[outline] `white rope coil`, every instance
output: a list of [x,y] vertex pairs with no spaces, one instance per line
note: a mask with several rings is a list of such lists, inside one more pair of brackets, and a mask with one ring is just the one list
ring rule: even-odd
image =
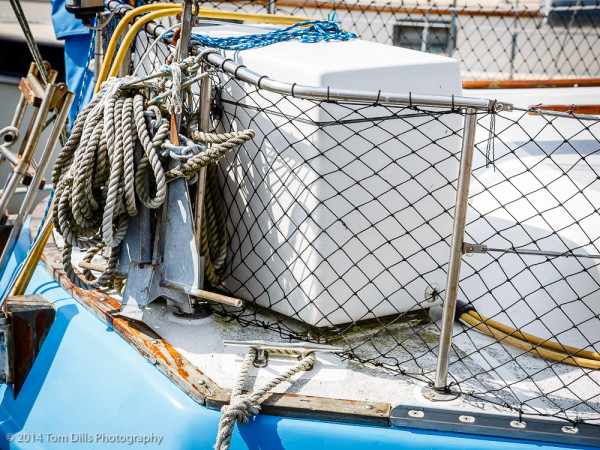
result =
[[[145,97],[139,93],[132,94],[119,88],[128,80],[111,79],[77,118],[69,139],[58,156],[53,171],[53,182],[56,187],[57,206],[52,214],[56,229],[64,237],[63,262],[66,273],[73,282],[80,287],[97,287],[106,283],[114,273],[121,243],[127,231],[129,217],[137,214],[135,191],[145,206],[152,208],[160,206],[166,197],[166,181],[164,171],[156,153],[157,148],[168,133],[168,125],[160,127],[154,136],[156,140],[150,138],[144,112]],[[73,246],[90,250],[100,245],[111,248],[108,268],[95,280],[83,280],[76,276],[70,260]],[[137,141],[141,143],[147,163],[135,173],[134,154]],[[156,194],[151,199],[144,183],[147,165],[151,167]]]
[[[64,238],[63,263],[66,274],[75,285],[84,288],[97,288],[112,280],[117,264],[121,244],[127,232],[129,219],[137,214],[136,197],[145,208],[156,209],[162,205],[167,195],[167,182],[176,178],[191,178],[202,168],[218,160],[227,152],[254,137],[253,130],[217,135],[192,133],[191,140],[195,141],[180,149],[171,145],[169,154],[183,154],[191,148],[198,149],[197,142],[207,143],[208,148],[188,158],[181,166],[165,172],[166,158],[160,158],[164,141],[170,135],[170,121],[162,117],[160,106],[149,105],[148,93],[165,92],[165,78],[172,76],[172,95],[163,98],[163,110],[178,103],[181,112],[181,86],[184,76],[195,76],[200,67],[202,55],[170,66],[156,74],[141,78],[130,77],[110,79],[102,85],[102,89],[82,111],[76,119],[70,136],[57,158],[53,171],[52,180],[56,190],[56,207],[53,212],[53,219],[56,229]],[[78,277],[72,265],[72,248],[88,249],[95,254],[105,247],[109,249],[107,269],[95,280],[88,270],[85,279]],[[209,243],[211,237],[209,232],[203,241],[203,250],[216,261],[217,267],[207,265],[207,273],[212,284],[216,284],[223,265],[227,239],[212,236],[214,243]],[[208,232],[224,228],[222,217],[211,209],[208,213],[210,224]],[[135,166],[135,148],[142,148],[141,160]],[[211,183],[210,188],[219,190],[217,183]],[[217,207],[220,201],[207,203]]]

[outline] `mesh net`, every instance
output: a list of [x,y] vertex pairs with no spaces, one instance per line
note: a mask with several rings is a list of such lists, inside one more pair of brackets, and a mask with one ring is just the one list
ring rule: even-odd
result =
[[450,56],[461,62],[463,80],[484,80],[539,79],[585,77],[597,77],[600,72],[600,34],[597,29],[600,24],[600,2],[596,0],[573,2],[569,6],[529,1],[519,2],[519,8],[508,2],[448,2],[410,2],[291,0],[271,0],[267,1],[232,2],[211,1],[202,3],[203,6],[236,11],[285,14],[326,20],[334,12],[344,28],[364,39]]
[[[213,304],[213,312],[236,324],[271,329],[282,338],[344,345],[344,358],[431,383],[437,362],[442,304],[448,264],[465,109],[382,105],[376,101],[365,103],[309,100],[271,92],[244,82],[215,66],[211,127],[218,132],[253,128],[257,138],[225,156],[217,168],[231,249],[220,289],[250,301],[242,308]],[[538,114],[531,107],[509,112],[479,112],[465,241],[487,247],[487,252],[463,257],[458,296],[481,315],[519,331],[489,336],[497,330],[487,321],[476,326],[460,320],[455,323],[449,373],[451,384],[463,393],[526,413],[558,417],[573,422],[600,423],[600,373],[584,363],[570,346],[588,351],[589,360],[600,350],[598,291],[600,287],[599,259],[532,254],[539,251],[595,256],[599,254],[600,225],[597,210],[599,185],[595,164],[600,162],[600,124],[595,120]],[[161,41],[151,48],[155,37],[139,34],[131,60],[134,68],[145,53],[139,74],[147,73],[166,62],[173,50]],[[540,341],[522,339],[532,352],[513,346],[519,332],[535,334]],[[553,341],[559,343],[558,361],[543,357]],[[260,9],[265,5],[228,3],[227,7]],[[193,112],[200,101],[195,94]]]
[[[464,110],[437,110],[301,100],[268,92],[223,75],[216,124],[218,130],[255,129],[258,137],[219,164],[231,247],[223,288],[254,303],[240,310],[215,305],[215,311],[242,325],[270,328],[286,339],[302,339],[343,345],[347,358],[432,382],[436,364],[444,283],[447,270]],[[478,115],[478,128],[466,241],[498,248],[598,254],[597,210],[594,206],[598,183],[593,164],[600,148],[600,123],[530,114],[523,112]],[[593,351],[598,349],[599,306],[595,300],[599,286],[598,260],[488,252],[463,258],[459,296],[483,316],[540,337],[543,343],[555,342]],[[500,339],[487,336],[464,323],[455,326],[449,373],[453,383],[465,393],[532,414],[552,415],[575,420],[597,420],[600,374],[592,370],[545,359],[511,346],[510,335]],[[533,345],[535,352],[544,350],[542,345]]]

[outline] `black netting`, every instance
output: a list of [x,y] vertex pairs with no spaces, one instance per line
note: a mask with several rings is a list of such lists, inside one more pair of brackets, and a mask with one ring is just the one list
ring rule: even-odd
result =
[[[276,330],[283,338],[311,340],[345,346],[347,358],[432,382],[439,343],[439,324],[448,257],[464,111],[435,110],[302,100],[267,92],[223,75],[217,111],[217,130],[256,129],[257,138],[219,164],[231,246],[223,287],[235,295],[254,301],[242,311],[215,305],[215,311],[244,326],[257,326]],[[493,249],[521,249],[598,255],[597,176],[593,166],[600,150],[599,122],[516,113],[493,114],[480,115],[466,240]],[[599,324],[597,294],[600,281],[597,259],[538,256],[491,252],[464,257],[459,296],[483,316],[550,341],[593,351],[598,349],[600,337],[593,331]],[[593,370],[544,359],[513,347],[507,339],[489,337],[465,324],[455,327],[449,377],[463,392],[529,413],[551,415],[574,420],[597,420],[600,375]]]
[[273,0],[267,1],[210,1],[202,2],[203,6],[236,11],[285,14],[325,20],[335,13],[345,29],[354,33],[363,39],[451,56],[461,62],[463,80],[516,80],[585,77],[598,77],[600,70],[600,4],[598,0],[575,2],[570,6],[546,6],[546,2],[526,2],[517,8],[509,2],[497,2],[484,6],[463,2],[447,3],[356,1]]
[[[487,148],[490,117],[482,117],[479,122],[482,140],[477,146],[479,159],[474,165],[470,202],[471,216],[466,231],[468,241],[483,244],[493,249],[528,250],[584,255],[589,257],[549,256],[494,252],[463,258],[460,287],[462,296],[482,315],[540,337],[545,344],[552,341],[596,352],[600,347],[600,336],[596,331],[599,324],[600,304],[596,301],[600,285],[598,209],[598,187],[597,164],[600,160],[600,123],[596,120],[547,116],[521,111],[495,115],[494,158],[493,164],[486,164],[485,152]],[[571,361],[566,355],[559,364],[519,351],[492,338],[484,345],[471,341],[468,327],[455,338],[464,353],[450,367],[463,366],[468,372],[467,379],[477,394],[511,404],[519,401],[526,412],[552,413],[573,419],[597,419],[600,375],[598,371],[566,364]],[[479,367],[464,362],[465,357],[476,362]],[[494,389],[490,384],[502,380]]]
[[[455,194],[453,183],[457,175],[462,123],[462,115],[448,111],[427,111],[422,109],[311,101],[277,95],[228,79],[221,86],[218,130],[253,128],[258,136],[236,153],[229,154],[219,166],[231,248],[223,286],[234,295],[255,300],[255,305],[234,315],[240,323],[272,327],[288,338],[299,336],[343,344],[356,359],[417,375],[425,371],[420,359],[432,358],[431,349],[437,345],[426,326],[431,320],[422,310],[440,302],[439,291],[445,280]],[[282,314],[265,321],[263,316],[268,310]],[[283,318],[291,316],[301,321],[293,324]]]
[[[242,309],[213,304],[212,311],[232,324],[270,329],[282,338],[343,345],[347,359],[432,383],[437,359],[461,145],[466,109],[381,105],[376,102],[360,103],[309,100],[274,93],[243,82],[213,66],[212,127],[218,132],[253,128],[257,137],[225,157],[217,167],[230,244],[221,290],[249,301]],[[475,244],[475,254],[463,256],[458,296],[484,318],[477,328],[463,320],[455,323],[449,373],[452,389],[529,414],[550,415],[574,422],[600,422],[600,372],[592,368],[600,348],[599,319],[600,255],[599,184],[596,165],[600,162],[600,125],[597,120],[537,114],[528,108],[511,112],[479,112],[465,241]],[[132,59],[134,67],[147,52],[140,74],[166,63],[172,50],[161,42],[150,50],[154,38],[139,34]],[[502,335],[488,318],[513,329]],[[536,250],[570,256],[539,255]],[[547,357],[553,342],[555,359]],[[540,338],[534,342],[520,332]],[[526,347],[514,346],[516,338]]]

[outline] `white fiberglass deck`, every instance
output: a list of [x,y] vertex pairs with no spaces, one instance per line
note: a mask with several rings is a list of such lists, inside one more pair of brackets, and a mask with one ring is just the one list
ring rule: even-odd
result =
[[[152,304],[146,311],[143,321],[149,325],[183,355],[222,387],[232,388],[246,350],[239,347],[224,347],[223,340],[253,340],[260,339],[281,343],[281,338],[274,332],[253,327],[244,328],[212,316],[205,319],[193,320],[179,318],[161,301]],[[399,376],[378,368],[372,368],[328,354],[320,354],[313,370],[293,378],[294,382],[281,384],[273,391],[331,398],[355,400],[389,402],[393,406],[398,404],[436,406],[422,397],[421,389],[427,383],[405,376]],[[456,373],[457,365],[453,366],[456,379],[470,375],[466,365],[473,371],[473,364],[487,370],[500,363],[495,359],[501,344],[491,345],[493,338],[472,330],[468,335],[479,348],[484,348],[480,359],[465,361],[464,373]],[[555,404],[543,398],[531,402],[532,398],[539,396],[538,389],[531,389],[530,382],[523,382],[511,387],[521,393],[520,401],[527,401],[539,411],[556,412],[556,407],[566,407],[578,398],[563,396],[564,404],[553,397]],[[532,373],[544,370],[546,363],[533,355],[524,355],[513,366],[506,364],[502,365],[500,376],[505,380],[518,381],[524,361]],[[261,369],[253,368],[250,374],[252,383],[263,383],[294,365],[294,359],[285,360],[273,356],[267,368]],[[450,404],[444,403],[439,407],[490,412],[494,411],[516,414],[510,410],[464,395]],[[546,373],[535,383],[543,390],[553,391],[571,377],[570,372],[579,372],[578,368],[563,364],[555,366],[554,377]],[[595,389],[600,403],[600,372],[593,373],[596,385],[583,378],[578,388],[587,396]],[[473,344],[466,338],[454,340],[456,348],[471,353]],[[524,353],[519,350],[503,345],[515,356]],[[580,417],[585,419],[588,408],[582,405]],[[490,372],[490,387],[501,383],[494,382],[494,373]],[[435,371],[435,360],[431,358],[428,369]],[[455,333],[462,331],[462,325],[455,324]],[[465,393],[470,391],[463,383],[462,388]],[[474,384],[473,389],[478,390],[482,386]]]
[[[462,396],[451,402],[434,403],[425,399],[420,390],[428,384],[424,377],[400,376],[383,369],[345,360],[334,354],[319,354],[314,368],[273,389],[276,392],[339,399],[382,402],[398,405],[449,408],[456,411],[493,413],[518,418],[518,412],[498,405],[498,398],[504,398],[511,403],[527,403],[530,413],[554,415],[564,408],[582,419],[598,416],[573,393],[579,391],[587,398],[594,397],[599,401],[591,406],[597,410],[600,406],[600,371],[589,371],[589,378],[575,379],[582,369],[564,364],[555,363],[551,371],[544,360],[507,345],[501,344],[485,334],[472,330],[465,334],[463,325],[454,323],[454,348],[460,354],[476,354],[451,366],[451,380],[468,379],[473,372],[490,372],[482,385],[481,380],[461,383]],[[216,316],[192,320],[179,317],[161,300],[156,300],[144,312],[144,321],[183,356],[221,387],[232,388],[247,350],[241,347],[223,346],[223,340],[263,340],[275,342],[284,342],[277,332],[255,327],[244,327]],[[265,369],[252,368],[247,388],[269,381],[272,377],[287,370],[295,364],[296,359],[274,355]],[[437,307],[430,310],[430,316],[435,322],[430,325],[430,347],[437,347],[439,321],[442,309]],[[435,356],[418,359],[428,378],[432,379],[436,363]],[[519,394],[516,398],[510,391],[496,392],[485,401],[480,393],[487,390],[502,390],[505,382],[511,383],[511,391]],[[539,392],[553,392],[568,383],[570,390],[548,398],[541,397]],[[535,384],[530,381],[521,381],[524,367],[530,374],[537,374]],[[377,358],[377,351],[365,350],[362,356]],[[387,356],[402,359],[408,354],[399,352]],[[76,266],[83,255],[78,252],[73,260]],[[120,295],[114,291],[107,292],[120,302]],[[505,361],[507,352],[517,359],[512,361]],[[416,368],[407,364],[408,373]],[[53,233],[60,247],[60,237]],[[478,393],[476,397],[470,396],[469,392]],[[415,350],[420,344],[415,341]],[[590,423],[600,423],[600,419]]]

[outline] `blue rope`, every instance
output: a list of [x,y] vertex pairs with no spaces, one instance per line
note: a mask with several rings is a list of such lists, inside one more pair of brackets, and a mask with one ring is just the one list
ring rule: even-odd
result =
[[[90,65],[92,60],[94,59],[95,41],[97,31],[92,29],[92,32],[86,65],[83,78],[78,94],[78,102],[76,108],[75,117],[80,113],[83,106],[84,106],[86,94],[86,87],[92,73],[90,69]],[[96,27],[98,23],[96,18],[95,23]],[[72,125],[70,124],[69,131]]]
[[[191,40],[200,44],[206,47],[228,50],[242,50],[267,46],[276,43],[296,39],[300,42],[305,43],[312,43],[324,41],[346,41],[357,38],[355,34],[345,31],[333,20],[316,20],[299,23],[279,30],[266,33],[222,38],[213,37],[206,35],[192,33]],[[171,32],[167,37],[173,37]],[[335,19],[334,15],[331,19]]]

